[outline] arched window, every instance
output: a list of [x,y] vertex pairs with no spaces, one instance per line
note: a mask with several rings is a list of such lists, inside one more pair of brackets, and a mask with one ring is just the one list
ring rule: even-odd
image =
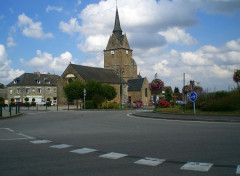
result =
[[69,78],[68,80],[68,84],[69,83],[73,82],[72,78]]

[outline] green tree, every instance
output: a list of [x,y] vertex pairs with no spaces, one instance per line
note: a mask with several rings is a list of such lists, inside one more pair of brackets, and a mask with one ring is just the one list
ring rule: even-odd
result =
[[174,93],[180,93],[179,88],[177,87],[174,88]]
[[102,84],[94,80],[91,80],[87,82],[86,87],[86,94],[87,92],[86,99],[89,100],[93,100],[93,97],[96,95],[101,95],[102,91]]
[[68,84],[64,87],[64,93],[66,97],[68,100],[68,102],[72,102],[72,101],[80,99],[84,97],[84,93],[83,91],[86,86],[87,85],[83,82],[78,81],[74,81]]
[[4,89],[5,87],[5,85],[1,83],[0,84],[0,89]]
[[104,96],[105,100],[105,101],[109,101],[114,99],[116,97],[117,93],[116,89],[112,86],[109,84],[102,84],[102,95]]
[[172,93],[170,89],[168,87],[165,92],[165,100],[169,102],[170,101],[173,99]]

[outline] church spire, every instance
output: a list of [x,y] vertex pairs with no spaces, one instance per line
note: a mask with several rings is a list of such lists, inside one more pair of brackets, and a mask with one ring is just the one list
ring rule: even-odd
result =
[[122,30],[120,24],[119,16],[118,12],[118,8],[116,8],[116,10],[115,23],[113,32],[118,39],[119,40],[121,41],[123,37],[122,32]]

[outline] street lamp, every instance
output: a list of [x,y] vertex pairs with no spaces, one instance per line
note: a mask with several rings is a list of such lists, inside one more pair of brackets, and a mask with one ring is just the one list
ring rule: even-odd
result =
[[119,74],[119,78],[120,80],[119,79],[120,83],[120,107],[122,110],[122,76],[124,73],[124,69],[120,66],[122,65],[116,64],[114,64],[114,66],[118,66],[119,68],[118,70],[117,68],[117,73]]

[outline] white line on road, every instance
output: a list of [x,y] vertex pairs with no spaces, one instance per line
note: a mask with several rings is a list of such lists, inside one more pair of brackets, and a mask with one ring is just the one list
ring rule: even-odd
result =
[[240,165],[237,166],[236,174],[240,174]]
[[53,148],[62,149],[71,147],[73,145],[63,144],[60,144],[51,146],[49,147]]
[[19,135],[27,138],[28,139],[35,139],[35,138],[21,133],[16,133]]
[[84,148],[80,148],[82,149],[78,149],[70,151],[70,152],[80,154],[85,154],[97,151],[96,149]]
[[156,166],[164,162],[165,161],[167,161],[165,159],[161,159],[153,158],[146,157],[146,158],[138,160],[139,161],[137,161],[133,163],[143,165],[152,166]]
[[205,172],[209,171],[209,169],[214,165],[211,163],[207,163],[191,162],[187,162],[186,164],[181,167],[181,170],[185,170],[198,171]]
[[30,141],[30,143],[36,144],[40,144],[51,143],[53,141],[47,140],[33,140],[35,141]]
[[113,159],[117,159],[128,156],[127,154],[124,154],[112,152],[110,153],[109,153],[102,155],[98,156],[102,158]]

